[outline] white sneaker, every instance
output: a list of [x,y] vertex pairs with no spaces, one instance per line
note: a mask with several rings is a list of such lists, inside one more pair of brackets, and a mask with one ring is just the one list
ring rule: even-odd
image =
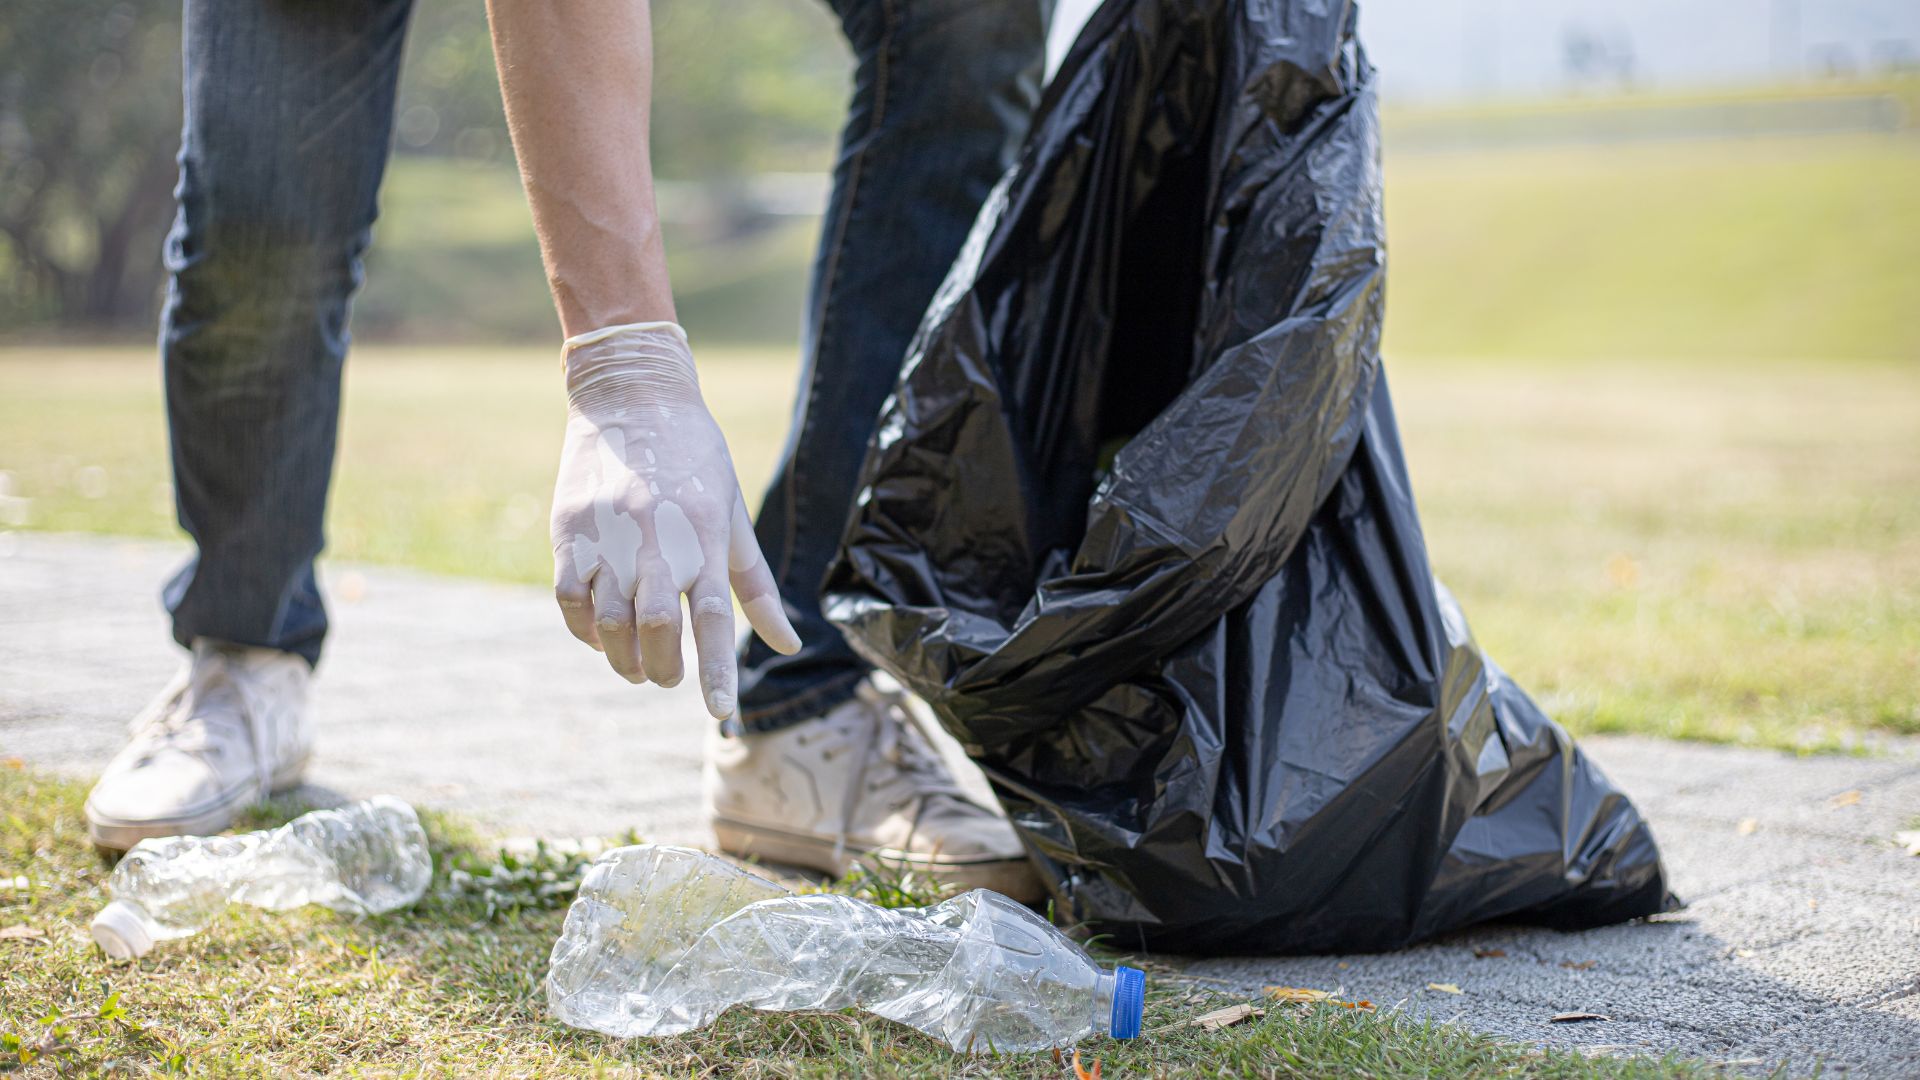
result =
[[146,837],[216,834],[230,825],[236,811],[297,783],[311,751],[311,740],[304,721],[310,666],[303,658],[280,650],[235,646],[197,638],[187,666],[130,725],[131,741],[108,765],[84,807],[93,841],[104,849],[125,850]]
[[[907,870],[964,888],[987,887],[1024,902],[1038,902],[1045,892],[1013,828],[991,797],[967,791],[988,792],[983,776],[957,752],[942,754],[940,744],[952,740],[942,732],[930,731],[901,691],[882,689],[868,679],[853,698],[822,716],[774,732],[728,739],[710,730],[704,775],[709,814],[719,847],[730,854],[768,859],[840,876],[860,862],[887,870]],[[972,769],[974,785],[963,785],[959,769]]]

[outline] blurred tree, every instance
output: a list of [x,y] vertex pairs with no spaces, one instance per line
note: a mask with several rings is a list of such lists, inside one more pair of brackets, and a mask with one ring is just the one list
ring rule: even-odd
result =
[[11,0],[0,23],[0,326],[29,321],[107,328],[150,323],[160,270],[160,240],[167,223],[179,125],[178,6],[117,0]]
[[[850,59],[824,0],[652,0],[655,40],[653,151],[656,172],[671,179],[702,180],[767,171],[821,170],[827,168],[846,97]],[[482,159],[507,159],[509,153],[483,5],[476,0],[422,0],[415,13],[398,108],[396,141],[401,150]]]
[[483,0],[418,0],[412,19],[396,108],[395,141],[397,151],[505,162],[511,159]]
[[[32,324],[102,331],[151,328],[162,277],[160,242],[169,219],[179,125],[179,6],[135,0],[9,0],[0,23],[0,330]],[[829,165],[850,63],[822,0],[654,0],[656,43],[654,150],[656,171],[668,178],[716,180],[765,171],[820,170]],[[411,27],[395,123],[396,150],[507,164],[511,159],[481,0],[419,0]]]
[[830,166],[835,138],[847,100],[851,58],[823,0],[654,0],[655,68],[653,139],[657,173],[673,179],[697,180],[767,171],[823,171]]

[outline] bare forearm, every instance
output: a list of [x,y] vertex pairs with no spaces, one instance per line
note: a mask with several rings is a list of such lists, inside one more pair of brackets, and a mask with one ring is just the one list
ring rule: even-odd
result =
[[614,324],[675,319],[658,221],[648,147],[651,65],[651,43],[648,0],[488,0],[489,17],[509,125],[563,332],[570,336]]

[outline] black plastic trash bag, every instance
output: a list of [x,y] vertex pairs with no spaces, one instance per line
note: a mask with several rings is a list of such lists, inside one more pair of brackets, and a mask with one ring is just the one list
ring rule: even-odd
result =
[[1331,0],[1110,0],[1090,21],[1050,87],[1018,163],[998,186],[924,321],[879,424],[839,559],[826,580],[829,610],[859,651],[923,696],[986,771],[1061,904],[1060,914],[1129,945],[1192,952],[1382,950],[1486,919],[1510,918],[1576,929],[1673,908],[1650,829],[1631,804],[1475,645],[1453,600],[1432,578],[1378,356],[1385,259],[1374,78],[1354,35],[1354,7]]

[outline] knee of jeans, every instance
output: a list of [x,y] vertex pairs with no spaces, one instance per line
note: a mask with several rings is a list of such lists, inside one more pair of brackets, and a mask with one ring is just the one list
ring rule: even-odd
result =
[[170,379],[189,379],[204,404],[234,398],[275,397],[310,378],[333,378],[347,350],[349,300],[361,280],[360,256],[365,236],[324,236],[271,227],[269,222],[219,215],[202,224],[183,214],[168,242],[169,285],[162,344]]
[[370,233],[368,228],[315,219],[300,200],[263,193],[223,193],[219,198],[183,198],[167,243],[166,262],[172,276],[170,301],[179,314],[197,320],[220,319],[236,326],[296,318],[307,311],[320,316],[336,306],[342,309],[361,278],[361,261]]

